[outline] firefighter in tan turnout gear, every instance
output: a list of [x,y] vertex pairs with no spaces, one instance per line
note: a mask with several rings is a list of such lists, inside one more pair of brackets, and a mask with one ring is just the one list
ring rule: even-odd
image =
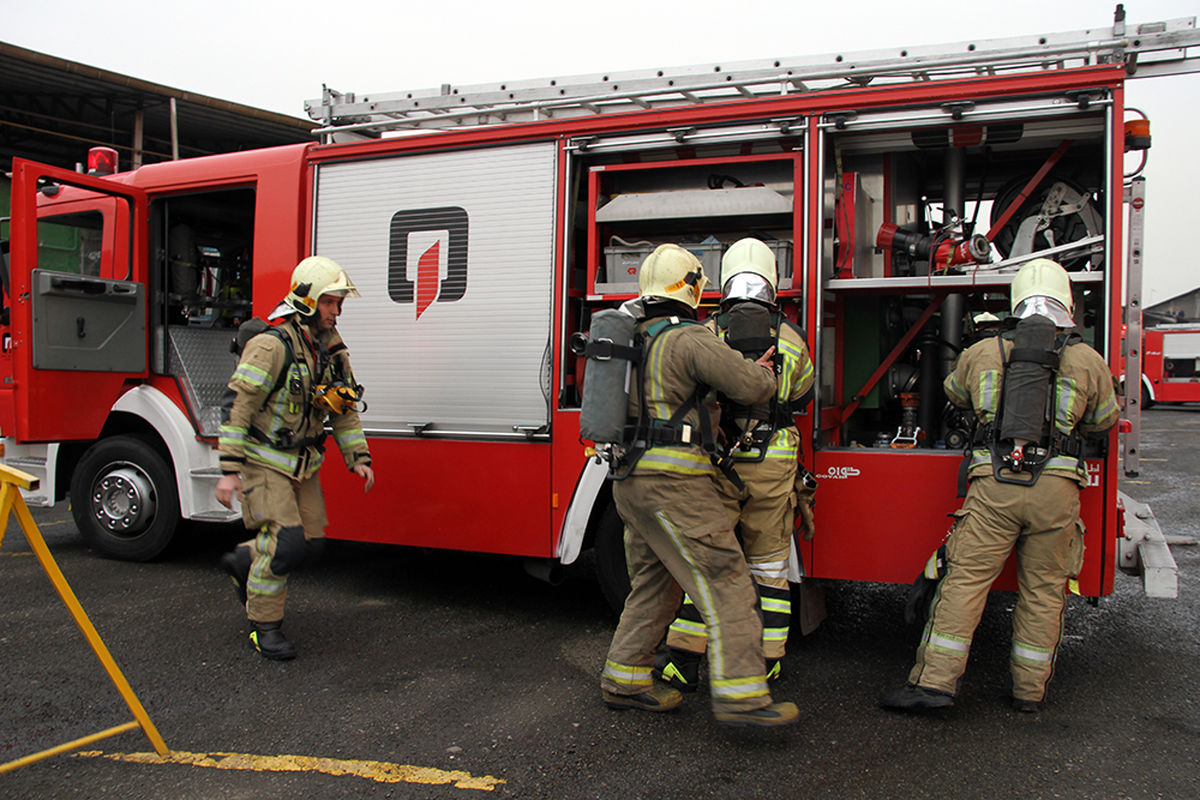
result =
[[[739,535],[759,597],[763,626],[763,648],[769,680],[779,677],[790,624],[791,602],[787,571],[796,511],[801,512],[805,538],[812,536],[812,516],[809,501],[816,481],[807,470],[798,470],[799,434],[792,415],[806,405],[814,379],[814,368],[801,330],[777,312],[777,269],[775,256],[768,245],[752,237],[731,244],[721,262],[722,311],[705,324],[746,358],[755,358],[774,345],[778,387],[771,401],[753,406],[738,406],[722,399],[721,426],[733,448],[732,456],[741,487],[722,474],[717,479],[720,496]],[[686,596],[666,639],[667,650],[656,657],[655,675],[685,692],[697,689],[699,663],[707,644],[707,629],[690,595]]]
[[363,479],[367,491],[375,484],[370,455],[355,406],[362,392],[351,371],[348,352],[335,327],[345,297],[359,295],[346,273],[333,260],[315,255],[301,261],[293,271],[290,291],[270,317],[284,322],[249,339],[228,385],[219,442],[221,476],[216,491],[218,501],[231,508],[234,495],[240,498],[245,526],[256,535],[220,559],[235,584],[251,625],[250,641],[261,655],[274,660],[292,659],[297,652],[281,631],[289,573],[322,551],[326,518],[318,472],[324,457],[326,419],[347,467]]
[[973,634],[981,616],[990,587],[1014,547],[1017,554],[1019,594],[1014,613],[1011,655],[1012,703],[1018,711],[1039,711],[1053,670],[1061,633],[1067,583],[1082,567],[1084,541],[1078,492],[1087,485],[1083,435],[1108,431],[1119,415],[1110,368],[1095,350],[1080,342],[1074,331],[1073,300],[1068,274],[1056,262],[1036,258],[1020,268],[1012,283],[1011,310],[1017,324],[1002,336],[981,340],[963,352],[944,385],[951,402],[974,410],[979,424],[969,466],[970,485],[946,544],[946,571],[937,588],[907,685],[882,694],[879,704],[891,709],[912,710],[952,706],[966,665]]
[[772,703],[766,681],[756,594],[744,557],[716,489],[713,462],[705,447],[711,444],[712,418],[702,399],[711,388],[745,405],[765,401],[774,393],[773,349],[757,362],[747,361],[694,319],[707,280],[698,259],[678,245],[664,244],[655,249],[641,265],[638,278],[644,314],[636,329],[650,338],[636,387],[631,387],[628,415],[637,421],[634,438],[646,447],[627,477],[613,484],[614,501],[626,528],[626,556],[632,584],[601,675],[602,698],[609,708],[666,711],[681,703],[680,691],[652,680],[653,657],[686,591],[693,598],[708,628],[712,707],[718,723],[769,726],[793,722],[799,713],[793,703]]

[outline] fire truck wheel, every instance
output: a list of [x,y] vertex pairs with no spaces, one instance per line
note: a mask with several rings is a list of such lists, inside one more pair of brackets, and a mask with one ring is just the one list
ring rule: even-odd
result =
[[612,609],[618,613],[623,609],[625,600],[631,588],[625,556],[624,539],[624,525],[616,509],[615,504],[610,503],[603,512],[596,534],[594,545],[596,568],[599,583],[606,600]]
[[101,440],[92,446],[79,461],[70,483],[71,510],[79,531],[88,545],[106,556],[131,561],[146,561],[158,556],[170,543],[180,517],[178,495],[172,468],[151,444],[137,436],[121,435]]
[[1151,408],[1156,402],[1151,398],[1150,393],[1145,384],[1142,384],[1140,396],[1141,406],[1143,410]]

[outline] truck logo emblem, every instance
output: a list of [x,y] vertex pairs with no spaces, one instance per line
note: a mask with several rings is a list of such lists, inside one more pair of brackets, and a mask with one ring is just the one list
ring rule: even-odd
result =
[[858,476],[862,473],[858,468],[851,466],[829,466],[824,474],[817,476],[823,479],[846,479]]
[[398,211],[393,215],[390,224],[388,273],[388,293],[393,302],[416,305],[416,320],[435,302],[452,302],[461,299],[466,292],[468,239],[468,216],[466,211],[458,206]]

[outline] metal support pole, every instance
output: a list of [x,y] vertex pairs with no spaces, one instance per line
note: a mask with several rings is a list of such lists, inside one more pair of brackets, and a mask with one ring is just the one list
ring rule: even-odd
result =
[[[922,425],[926,429],[930,447],[941,434],[934,429],[940,424],[940,411],[944,402],[940,383],[952,370],[961,347],[966,303],[964,295],[952,294],[946,297],[942,307],[940,327],[941,334],[940,367],[937,378],[921,401]],[[965,214],[965,148],[952,146],[946,151],[944,175],[943,224],[950,222],[951,215],[963,220]]]
[[170,130],[171,144],[172,160],[179,160],[179,143],[178,130],[177,107],[176,98],[171,97],[169,101]]
[[132,150],[132,169],[137,169],[141,167],[143,163],[144,133],[144,110],[139,108],[135,111]]

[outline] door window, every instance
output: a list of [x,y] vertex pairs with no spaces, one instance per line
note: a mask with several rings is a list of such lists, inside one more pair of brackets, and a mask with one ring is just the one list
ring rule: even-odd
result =
[[38,249],[38,267],[45,270],[97,277],[101,274],[103,231],[103,215],[97,210],[49,217],[38,221],[37,227]]

